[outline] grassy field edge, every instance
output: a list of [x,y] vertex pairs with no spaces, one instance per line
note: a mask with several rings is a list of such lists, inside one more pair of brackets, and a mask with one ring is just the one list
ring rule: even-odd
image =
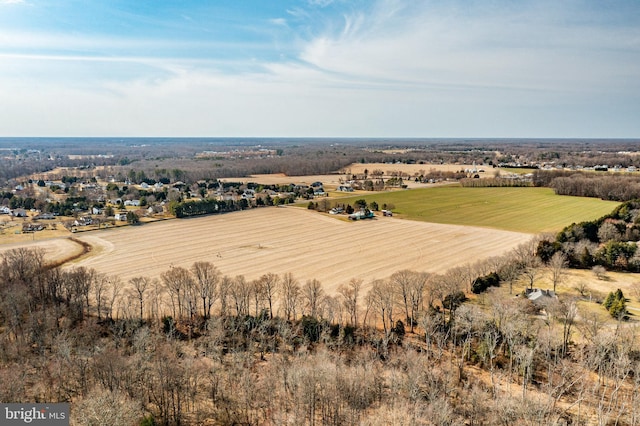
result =
[[598,218],[612,211],[621,203],[591,198],[556,195],[552,189],[527,187],[519,188],[465,188],[457,186],[438,187],[379,193],[361,193],[353,196],[341,198],[335,202],[352,204],[359,199],[364,199],[369,203],[376,201],[381,209],[385,206],[393,206],[394,214],[401,218],[436,223],[475,226],[530,233],[555,232],[570,224]]

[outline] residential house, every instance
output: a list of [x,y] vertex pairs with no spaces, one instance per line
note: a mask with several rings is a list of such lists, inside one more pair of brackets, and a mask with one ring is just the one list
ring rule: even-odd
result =
[[339,185],[336,190],[340,192],[352,192],[354,191],[353,187],[345,185]]
[[526,297],[536,305],[540,307],[544,306],[553,300],[558,298],[553,290],[544,290],[535,288],[533,289],[526,288],[525,293]]
[[54,214],[52,213],[41,213],[34,217],[35,220],[51,220],[55,218]]
[[246,189],[241,196],[244,199],[250,200],[255,198],[255,190],[251,189]]

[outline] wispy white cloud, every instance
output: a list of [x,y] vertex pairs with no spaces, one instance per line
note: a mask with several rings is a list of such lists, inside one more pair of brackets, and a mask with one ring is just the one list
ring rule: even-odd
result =
[[24,4],[27,2],[24,0],[0,0],[0,5],[9,5],[20,4]]
[[219,53],[225,51],[232,52],[236,50],[249,51],[254,50],[261,51],[271,47],[271,43],[267,41],[252,41],[201,39],[197,40],[181,39],[174,39],[116,36],[87,35],[80,37],[76,35],[56,32],[20,31],[4,31],[0,28],[0,53],[29,52],[35,52],[45,55],[49,54],[55,56],[62,52],[77,56],[114,56],[118,57],[137,56],[144,54],[151,54],[155,57],[171,57],[178,52],[185,58],[199,59],[216,56],[212,54],[206,55],[201,52],[210,52]]
[[286,19],[282,18],[274,18],[269,20],[270,23],[277,26],[287,26],[287,22]]
[[[309,65],[332,74],[339,74],[358,80],[384,81],[420,85],[448,85],[460,87],[531,89],[555,91],[608,90],[613,83],[607,81],[607,76],[615,72],[618,67],[614,58],[622,59],[626,54],[616,51],[624,43],[629,44],[640,39],[640,29],[614,29],[595,26],[566,26],[558,23],[559,18],[543,10],[505,10],[469,11],[451,7],[409,6],[396,1],[381,1],[371,14],[354,13],[346,16],[342,28],[317,36],[306,45],[300,54],[300,59]],[[637,62],[633,69],[640,71]],[[564,10],[569,15],[573,10]],[[528,17],[527,12],[536,12]]]
[[[601,26],[597,16],[580,15],[575,6],[548,2],[501,3],[425,2],[378,0],[362,8],[346,6],[336,15],[316,6],[286,10],[287,18],[262,19],[261,41],[180,40],[136,37],[78,37],[62,33],[0,32],[0,127],[5,134],[24,134],[36,128],[32,116],[44,117],[36,122],[43,133],[158,135],[322,136],[623,136],[640,129],[636,119],[640,102],[640,29],[633,26]],[[43,78],[45,73],[57,78],[55,84]],[[98,110],[102,120],[91,118]],[[25,78],[30,72],[39,78]],[[288,55],[277,55],[284,48]]]
[[326,7],[335,2],[333,1],[335,0],[308,0],[308,4],[314,6]]

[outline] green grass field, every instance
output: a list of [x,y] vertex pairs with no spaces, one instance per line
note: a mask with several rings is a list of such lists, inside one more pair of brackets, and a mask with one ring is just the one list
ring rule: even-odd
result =
[[369,203],[376,200],[381,210],[384,204],[392,204],[394,213],[399,217],[436,223],[478,226],[530,233],[555,232],[572,223],[595,219],[611,212],[619,203],[599,200],[599,199],[555,195],[552,189],[544,188],[464,188],[456,186],[440,187],[352,196],[339,199],[339,203],[353,203],[358,199],[364,199]]

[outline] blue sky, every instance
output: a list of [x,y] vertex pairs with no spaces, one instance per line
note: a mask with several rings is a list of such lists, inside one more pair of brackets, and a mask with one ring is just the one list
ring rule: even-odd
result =
[[640,137],[640,1],[590,0],[361,0],[238,1],[148,0],[0,0],[0,136],[111,136],[418,137]]

